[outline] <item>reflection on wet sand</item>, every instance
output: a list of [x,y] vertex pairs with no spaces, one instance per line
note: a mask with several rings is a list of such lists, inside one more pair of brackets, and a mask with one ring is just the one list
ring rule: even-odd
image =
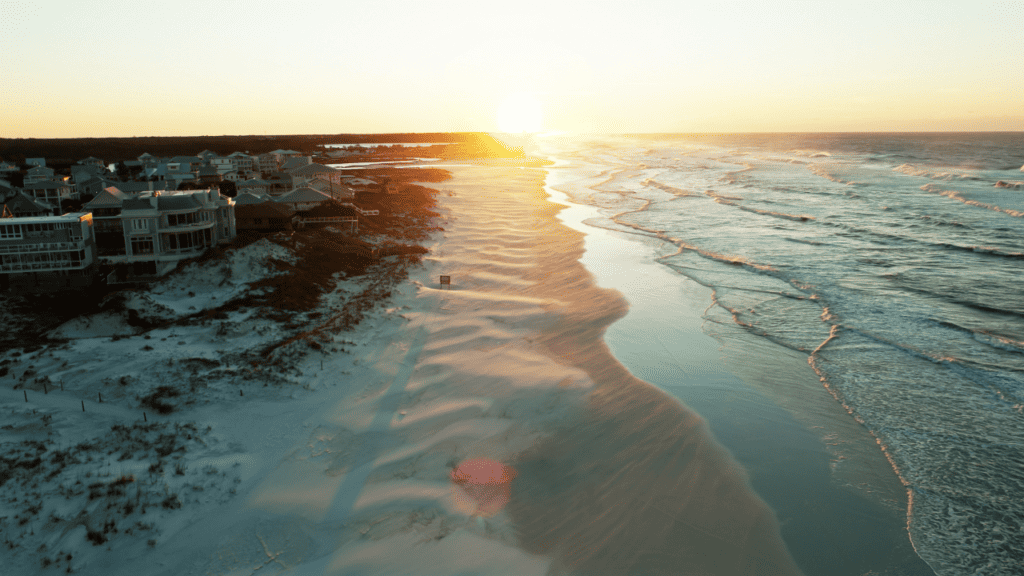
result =
[[[538,244],[545,247],[532,291],[538,296],[573,295],[535,343],[553,357],[584,370],[596,384],[586,406],[573,418],[517,459],[511,499],[506,508],[525,551],[554,558],[551,572],[587,575],[664,574],[766,575],[800,573],[783,543],[774,514],[749,487],[745,472],[711,436],[702,418],[655,387],[635,378],[611,355],[601,337],[606,327],[624,314],[627,305],[617,292],[597,287],[578,260],[582,250],[582,234],[562,227],[555,217],[537,218]],[[552,217],[559,207],[549,204]]]

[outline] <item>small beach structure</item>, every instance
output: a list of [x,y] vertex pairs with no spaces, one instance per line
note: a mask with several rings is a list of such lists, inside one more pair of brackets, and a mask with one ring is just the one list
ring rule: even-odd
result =
[[276,201],[290,206],[293,210],[298,211],[308,210],[318,205],[331,199],[329,196],[312,188],[306,187],[301,187],[277,198]]
[[294,210],[287,205],[265,198],[259,198],[247,194],[236,197],[235,214],[236,228],[240,231],[258,231],[263,232],[292,230],[294,218]]

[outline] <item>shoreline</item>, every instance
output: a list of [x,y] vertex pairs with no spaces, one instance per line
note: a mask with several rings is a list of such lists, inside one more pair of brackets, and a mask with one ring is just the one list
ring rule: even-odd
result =
[[[896,568],[929,575],[932,570],[918,557],[909,538],[907,492],[871,436],[825,390],[803,356],[752,335],[735,325],[728,313],[716,314],[714,291],[662,265],[658,259],[676,248],[657,239],[614,229],[612,210],[577,201],[572,195],[577,187],[598,189],[608,180],[610,166],[582,166],[566,162],[562,167],[564,174],[551,185],[553,200],[571,206],[565,213],[566,225],[586,233],[587,252],[582,260],[599,285],[620,290],[629,303],[629,315],[610,326],[605,338],[614,355],[636,375],[662,389],[708,419],[713,432],[751,472],[753,484],[780,516],[789,550],[808,573],[859,573]],[[800,499],[812,495],[819,503],[810,507]],[[835,525],[836,518],[848,519],[843,525]]]

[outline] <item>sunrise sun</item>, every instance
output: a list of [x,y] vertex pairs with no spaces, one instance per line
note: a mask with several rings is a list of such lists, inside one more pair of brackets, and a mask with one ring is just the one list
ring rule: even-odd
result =
[[534,96],[524,93],[518,93],[507,96],[499,105],[497,113],[497,123],[500,131],[510,133],[537,132],[541,130],[543,116],[540,102]]

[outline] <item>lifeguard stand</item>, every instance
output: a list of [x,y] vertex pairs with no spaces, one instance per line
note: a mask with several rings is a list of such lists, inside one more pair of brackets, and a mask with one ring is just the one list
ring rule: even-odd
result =
[[440,288],[445,290],[446,286],[450,291],[451,283],[451,277],[448,275],[440,275]]

